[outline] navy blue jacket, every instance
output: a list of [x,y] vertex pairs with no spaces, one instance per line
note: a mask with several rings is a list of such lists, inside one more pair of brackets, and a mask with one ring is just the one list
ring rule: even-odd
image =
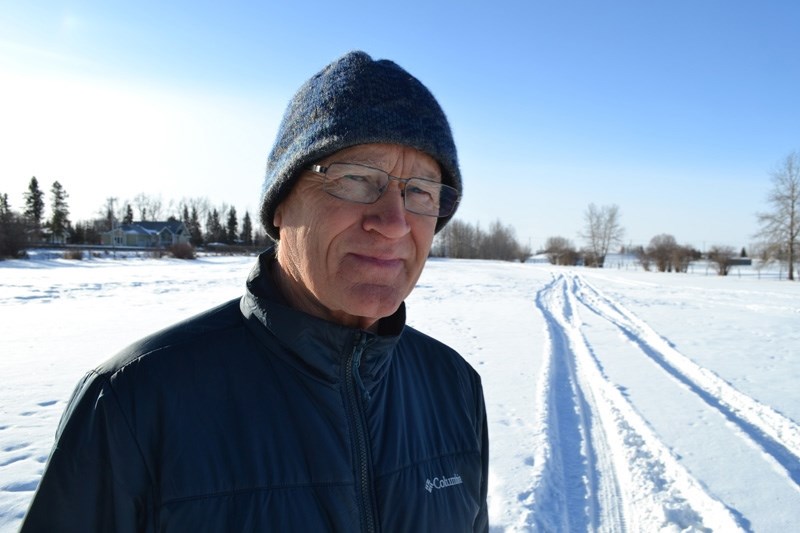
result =
[[487,531],[488,434],[480,377],[454,350],[405,325],[405,306],[381,321],[379,334],[344,327],[312,317],[287,306],[267,273],[274,255],[265,253],[249,278],[246,295],[143,339],[87,375],[77,387],[58,428],[55,445],[21,531],[127,532],[132,531],[347,531]]

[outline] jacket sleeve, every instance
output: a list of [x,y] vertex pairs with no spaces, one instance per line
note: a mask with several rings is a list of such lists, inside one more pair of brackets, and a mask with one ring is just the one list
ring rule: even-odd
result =
[[480,495],[481,507],[473,527],[474,532],[489,533],[488,502],[489,444],[488,422],[486,414],[485,402],[481,386],[479,382],[478,387],[478,404],[477,429],[480,433],[482,474],[481,478]]
[[154,522],[152,516],[153,502],[146,487],[151,486],[150,478],[139,448],[123,415],[112,387],[105,376],[91,372],[78,384],[58,427],[55,444],[36,492],[21,528],[21,533],[48,532],[152,531]]

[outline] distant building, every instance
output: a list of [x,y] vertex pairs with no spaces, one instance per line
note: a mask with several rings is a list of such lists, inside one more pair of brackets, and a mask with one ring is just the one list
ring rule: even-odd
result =
[[63,245],[69,243],[70,234],[68,230],[64,229],[58,233],[54,233],[48,226],[43,226],[38,229],[29,229],[25,231],[25,238],[28,243],[36,245],[52,244],[53,245]]
[[101,244],[109,246],[117,246],[151,248],[168,248],[175,244],[190,243],[190,233],[182,221],[169,221],[163,222],[145,221],[123,224],[110,231],[101,234]]

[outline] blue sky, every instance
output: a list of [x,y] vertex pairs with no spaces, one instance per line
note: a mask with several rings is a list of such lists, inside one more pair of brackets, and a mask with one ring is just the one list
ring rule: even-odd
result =
[[749,247],[757,228],[755,212],[764,211],[770,173],[789,152],[800,149],[800,31],[800,4],[787,1],[553,2],[411,2],[383,6],[373,2],[170,2],[1,2],[0,14],[0,192],[8,193],[13,207],[21,208],[23,192],[33,174],[47,187],[58,179],[69,193],[73,221],[95,216],[110,195],[125,201],[142,192],[171,200],[198,196],[256,214],[266,158],[286,102],[304,80],[347,50],[362,49],[377,58],[391,58],[423,81],[439,99],[453,126],[465,181],[465,195],[458,218],[485,226],[497,219],[515,227],[519,239],[537,248],[550,236],[561,235],[578,243],[587,204],[619,205],[627,243],[646,244],[655,234],[670,233],[680,242],[702,248],[717,244]]

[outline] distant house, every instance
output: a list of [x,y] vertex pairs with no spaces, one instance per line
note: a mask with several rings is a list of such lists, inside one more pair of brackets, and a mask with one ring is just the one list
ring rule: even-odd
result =
[[741,257],[739,258],[732,258],[728,261],[730,266],[752,266],[752,259],[748,257]]
[[25,231],[25,238],[28,243],[38,245],[48,244],[59,245],[63,245],[68,243],[70,236],[69,230],[65,229],[58,233],[54,233],[49,227],[45,226],[38,229],[29,229]]
[[123,224],[101,235],[101,241],[103,245],[112,246],[139,247],[148,248],[167,248],[175,244],[190,243],[190,233],[182,221],[173,220],[164,222],[146,221],[136,222],[129,224]]

